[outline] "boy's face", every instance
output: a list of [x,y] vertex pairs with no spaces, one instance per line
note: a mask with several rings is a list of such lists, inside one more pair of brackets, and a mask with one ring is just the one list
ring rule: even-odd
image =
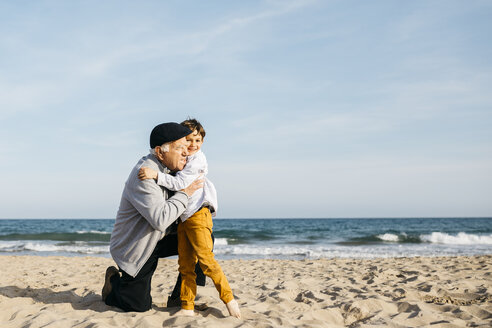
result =
[[195,130],[194,132],[185,137],[188,143],[188,151],[189,155],[192,155],[199,151],[203,143],[203,139],[199,132]]

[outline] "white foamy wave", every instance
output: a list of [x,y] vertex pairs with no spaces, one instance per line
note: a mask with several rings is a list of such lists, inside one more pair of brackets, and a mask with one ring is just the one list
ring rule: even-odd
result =
[[227,238],[215,238],[214,245],[219,246],[229,245],[228,244]]
[[455,236],[445,233],[439,232],[435,232],[425,235],[421,235],[420,239],[425,242],[440,244],[466,245],[492,245],[492,234],[488,235],[480,235],[468,234],[464,232],[460,232]]
[[288,256],[293,255],[302,255],[306,256],[314,251],[311,249],[301,247],[281,246],[275,247],[271,247],[263,246],[265,247],[258,246],[254,246],[238,245],[236,246],[231,246],[218,248],[214,250],[214,253],[219,254],[249,255],[260,255],[264,256],[275,255],[284,255]]
[[398,242],[399,240],[399,236],[394,234],[386,233],[384,234],[375,236],[381,240],[389,242]]
[[94,234],[98,234],[107,235],[111,234],[111,232],[99,231],[91,230],[89,231],[76,231],[77,234],[90,234],[88,233]]
[[295,259],[308,259],[331,258],[369,258],[390,257],[413,256],[417,254],[410,254],[402,248],[395,248],[392,246],[382,246],[375,248],[369,248],[362,250],[356,247],[352,247],[334,246],[330,247],[320,246],[308,246],[304,247],[292,246],[282,246],[272,247],[253,245],[236,245],[232,246],[220,247],[214,250],[214,254],[228,258],[272,258]]
[[0,252],[36,252],[63,253],[92,254],[104,254],[109,253],[109,246],[105,245],[93,245],[83,242],[76,242],[73,244],[58,244],[50,242],[24,241],[4,241],[0,243]]
[[367,258],[390,257],[398,257],[411,255],[393,247],[382,247],[378,248],[361,250],[360,248],[354,247],[332,246],[333,247],[317,246],[308,246],[304,247],[292,246],[286,246],[270,247],[249,245],[245,246],[236,245],[234,246],[220,247],[214,250],[215,254],[229,258],[271,258],[294,259],[309,259],[332,258]]
[[23,243],[19,241],[4,241],[0,242],[0,252],[12,252],[21,251],[23,247]]
[[54,245],[39,243],[26,243],[24,247],[25,250],[28,250],[42,252],[66,252],[70,253],[93,254],[100,254],[109,252],[109,246],[97,246],[84,244],[66,245]]
[[239,258],[248,259],[308,259],[331,258],[355,258],[362,259],[404,257],[423,256],[444,256],[467,255],[491,254],[492,250],[492,245],[452,245],[417,243],[400,244],[390,243],[383,244],[365,245],[362,247],[358,246],[326,245],[278,245],[274,246],[265,244],[259,245],[247,244],[249,245],[235,245],[219,246],[214,249],[214,253],[220,258],[227,259]]

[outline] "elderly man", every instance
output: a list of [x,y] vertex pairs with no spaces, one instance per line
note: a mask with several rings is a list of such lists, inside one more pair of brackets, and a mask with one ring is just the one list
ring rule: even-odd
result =
[[[140,160],[131,172],[125,185],[110,241],[110,252],[119,269],[110,266],[106,271],[105,283],[102,292],[103,301],[108,305],[119,307],[125,311],[134,311],[141,312],[149,310],[152,304],[152,299],[150,293],[152,276],[157,266],[159,258],[177,255],[177,236],[173,232],[174,224],[187,207],[188,199],[195,191],[203,186],[203,180],[197,180],[188,187],[173,194],[168,190],[159,186],[152,179],[142,180],[138,178],[139,169],[143,166],[166,173],[176,172],[183,169],[186,163],[187,151],[187,142],[185,137],[193,131],[177,123],[162,123],[153,129],[150,136],[151,153]],[[197,279],[204,276],[202,272],[198,272]]]

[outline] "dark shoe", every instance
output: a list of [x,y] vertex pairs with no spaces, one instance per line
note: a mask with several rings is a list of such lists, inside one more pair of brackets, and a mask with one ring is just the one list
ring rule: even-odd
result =
[[110,279],[113,275],[118,274],[119,276],[119,272],[117,268],[113,266],[111,266],[107,268],[105,275],[105,281],[104,285],[102,289],[102,300],[105,301],[108,295],[111,293],[112,287],[110,280]]
[[173,307],[181,307],[181,302],[180,298],[174,298],[168,297],[167,306],[168,308]]

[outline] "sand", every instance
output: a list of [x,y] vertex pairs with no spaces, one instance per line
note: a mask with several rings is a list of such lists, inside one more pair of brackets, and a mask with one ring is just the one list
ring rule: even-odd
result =
[[205,304],[209,307],[192,318],[173,316],[179,309],[163,307],[177,275],[177,259],[161,259],[152,283],[153,309],[144,313],[125,313],[104,304],[100,295],[106,267],[114,263],[109,258],[83,257],[0,256],[0,327],[168,327],[351,327],[492,327],[492,255],[471,257],[399,258],[364,260],[340,259],[302,260],[228,260],[220,262],[241,307],[243,319],[228,317],[226,307],[220,300],[210,278],[205,287],[198,287],[197,304]]

